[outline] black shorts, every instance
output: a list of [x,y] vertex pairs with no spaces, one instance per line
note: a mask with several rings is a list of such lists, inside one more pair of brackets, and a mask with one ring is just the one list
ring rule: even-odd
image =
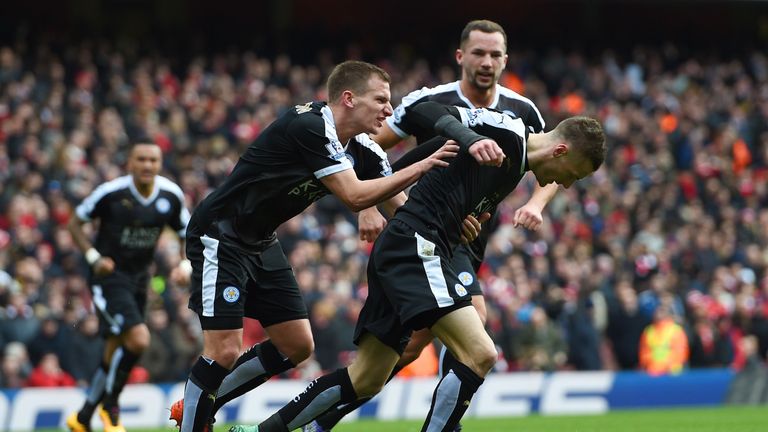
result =
[[355,333],[355,343],[359,342],[364,333],[370,332],[382,342],[402,354],[412,331],[431,326],[444,315],[462,307],[471,306],[471,295],[459,279],[450,261],[442,258],[445,254],[438,245],[427,239],[436,236],[434,232],[416,233],[410,226],[394,218],[379,236],[374,245],[368,265],[368,296],[359,317]]
[[237,329],[243,327],[243,317],[258,319],[263,327],[288,321],[307,318],[308,313],[292,270],[279,242],[275,239],[259,252],[247,252],[236,246],[207,235],[197,236],[188,231],[186,251],[192,267],[189,307],[200,316],[202,328],[206,330]]
[[459,280],[465,287],[471,296],[483,295],[482,289],[476,274],[468,246],[460,245],[454,250],[454,254],[451,260],[453,267],[456,271]]
[[100,331],[103,336],[119,335],[136,325],[144,323],[146,308],[148,283],[149,278],[147,273],[131,274],[117,270],[106,276],[101,277],[91,276],[90,289],[92,296],[92,301],[99,317]]

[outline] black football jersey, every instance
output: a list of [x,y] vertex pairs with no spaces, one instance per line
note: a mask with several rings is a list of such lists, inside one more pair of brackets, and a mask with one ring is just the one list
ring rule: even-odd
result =
[[385,152],[365,134],[357,135],[344,145],[339,141],[331,109],[323,102],[311,102],[301,105],[297,105],[274,121],[248,148],[225,181],[200,204],[194,215],[195,222],[204,230],[215,221],[228,220],[232,223],[218,225],[220,229],[232,229],[224,235],[245,246],[253,246],[271,237],[278,226],[301,212],[318,199],[330,193],[319,179],[345,170],[354,169],[358,178],[367,179],[391,175],[392,171]]
[[77,217],[83,221],[99,220],[99,226],[94,246],[102,255],[114,259],[117,270],[129,273],[137,273],[146,272],[153,259],[157,241],[165,226],[170,226],[184,239],[190,215],[184,204],[184,197],[180,187],[167,178],[160,176],[155,176],[154,189],[149,197],[142,196],[136,188],[131,175],[126,175],[100,185],[75,209]]
[[[527,128],[523,121],[495,111],[486,109],[472,109],[460,107],[446,107],[449,112],[477,133],[494,139],[507,156],[501,167],[481,166],[467,151],[460,151],[447,168],[430,170],[411,190],[407,201],[396,213],[395,218],[402,220],[418,230],[434,230],[448,251],[460,244],[461,227],[465,216],[469,214],[477,216],[484,212],[493,212],[497,206],[517,185],[528,169],[526,153]],[[441,137],[436,139],[445,140]]]
[[[387,119],[388,124],[394,132],[402,138],[412,135],[416,137],[419,144],[434,136],[433,131],[418,127],[408,116],[408,108],[425,101],[430,101],[447,105],[477,109],[462,92],[460,88],[460,80],[430,88],[425,87],[412,92],[404,97],[401,104],[394,110],[394,114]],[[529,132],[536,133],[543,132],[545,125],[544,119],[533,102],[510,89],[497,84],[495,101],[488,107],[501,112],[511,117],[522,120]],[[467,246],[473,261],[475,269],[479,268],[484,256],[487,243],[492,233],[498,225],[498,216],[495,209],[489,209],[493,218],[485,224],[478,237]]]
[[[401,104],[394,109],[394,114],[387,119],[388,126],[402,138],[412,135],[416,136],[418,142],[422,142],[432,137],[430,133],[424,134],[419,127],[408,118],[407,108],[425,101],[431,101],[446,105],[472,108],[476,108],[460,90],[460,80],[430,88],[425,87],[412,92],[404,97]],[[533,102],[510,89],[497,84],[495,98],[488,108],[494,109],[515,118],[521,119],[531,133],[541,133],[544,129],[545,123],[539,111]]]

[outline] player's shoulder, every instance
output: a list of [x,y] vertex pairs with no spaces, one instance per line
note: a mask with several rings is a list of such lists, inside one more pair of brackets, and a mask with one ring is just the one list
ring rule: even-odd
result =
[[317,131],[321,131],[329,125],[333,125],[333,117],[329,106],[324,102],[314,101],[296,105],[285,114],[288,118],[289,123],[288,128],[293,134],[298,134],[305,130]]
[[155,177],[155,181],[159,190],[169,192],[183,200],[183,192],[180,186],[176,183],[166,177],[159,175]]
[[403,98],[403,104],[411,104],[418,101],[425,100],[431,100],[446,95],[455,95],[459,90],[459,81],[442,84],[432,87],[423,87],[413,91]]
[[120,191],[129,189],[133,178],[129,175],[124,175],[108,181],[103,183],[99,185],[93,190],[92,195],[103,197]]
[[354,137],[354,141],[358,143],[365,150],[369,151],[377,156],[381,159],[387,159],[387,154],[380,145],[373,140],[367,133],[362,133]]
[[497,91],[500,97],[500,103],[504,99],[520,102],[530,105],[532,108],[537,109],[533,101],[526,97],[518,93],[513,90],[503,86],[497,83]]

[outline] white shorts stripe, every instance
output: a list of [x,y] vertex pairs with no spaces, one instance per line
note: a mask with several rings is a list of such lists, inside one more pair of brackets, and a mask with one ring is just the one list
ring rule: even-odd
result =
[[218,258],[217,254],[219,245],[219,240],[203,235],[200,239],[204,247],[203,256],[202,287],[202,316],[209,317],[214,316],[214,303],[216,292],[216,284],[218,273]]
[[446,307],[454,304],[454,299],[450,296],[444,276],[442,271],[441,260],[439,256],[435,255],[436,245],[422,237],[418,233],[414,233],[417,241],[417,253],[421,260],[426,273],[429,285],[435,299],[439,307]]

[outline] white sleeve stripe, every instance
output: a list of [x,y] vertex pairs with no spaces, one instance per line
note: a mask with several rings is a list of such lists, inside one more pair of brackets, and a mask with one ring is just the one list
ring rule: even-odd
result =
[[395,120],[393,116],[391,116],[386,119],[387,123],[392,130],[397,135],[401,138],[405,138],[409,135],[405,132],[395,124]]
[[104,183],[99,186],[76,207],[75,212],[79,219],[85,222],[90,222],[92,219],[90,215],[94,210],[96,206],[105,196],[122,189],[129,187],[131,179],[129,175],[125,176],[119,177],[111,181]]
[[540,112],[535,104],[529,99],[508,88],[504,87],[500,85],[497,85],[497,89],[499,94],[507,98],[519,100],[524,102],[528,104],[533,110],[536,114],[542,126],[542,131],[545,126],[545,122]]
[[326,176],[330,175],[353,168],[352,163],[346,158],[338,164],[332,165],[319,170],[314,172],[315,177],[319,179]]

